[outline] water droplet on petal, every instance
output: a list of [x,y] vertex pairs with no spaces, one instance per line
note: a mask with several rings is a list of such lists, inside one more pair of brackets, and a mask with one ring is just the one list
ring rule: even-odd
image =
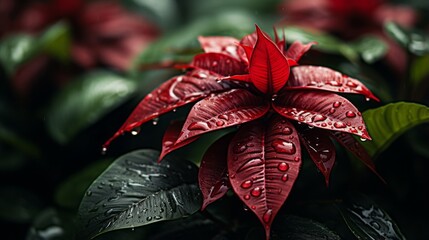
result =
[[356,114],[355,113],[351,111],[347,111],[346,114],[347,117],[352,118],[356,117]]
[[104,146],[101,151],[101,154],[104,155],[106,154],[107,150],[106,146],[105,148]]
[[278,95],[277,94],[273,94],[271,100],[271,101],[275,101]]
[[357,84],[352,81],[349,80],[346,84],[348,87],[352,87],[353,88],[357,87]]
[[281,179],[284,183],[285,182],[288,180],[288,174],[286,173],[282,175]]
[[347,125],[342,122],[335,122],[334,125],[335,128],[345,128],[346,126]]
[[253,205],[250,207],[254,210],[257,208],[255,207],[257,206]]
[[212,63],[212,67],[216,67],[218,64],[218,62],[217,61],[213,61]]
[[245,196],[244,194],[244,199],[247,200],[251,199],[250,198],[250,195],[246,194]]
[[329,111],[329,113],[333,114],[333,112],[334,114],[336,110],[335,109],[335,108],[331,108]]
[[228,121],[226,120],[230,120],[229,119],[228,115],[224,114],[220,115],[219,114],[219,119],[222,119]]
[[219,127],[224,125],[226,123],[224,121],[218,120],[217,122],[216,120],[216,125],[219,126]]
[[291,142],[289,142],[281,140],[277,139],[279,140],[275,140],[272,142],[272,146],[276,152],[281,153],[294,154],[296,151],[295,145]]
[[139,127],[134,128],[131,132],[132,136],[133,134],[134,136],[139,134],[141,130],[141,128]]
[[246,189],[250,188],[253,184],[253,181],[251,180],[247,180],[245,181],[241,184],[241,187],[245,189]]
[[149,215],[146,219],[147,221],[151,221],[152,219],[151,215],[150,217]]
[[366,101],[370,101],[370,98],[366,97],[365,100]]
[[272,215],[272,209],[268,209],[264,214],[263,216],[263,220],[265,223],[269,223],[271,219]]
[[298,117],[298,121],[302,122],[305,121],[305,117],[301,115]]
[[234,146],[233,151],[233,152],[237,154],[242,153],[247,149],[247,145],[238,143],[238,144]]
[[341,102],[337,101],[333,103],[333,107],[336,108],[340,107],[341,106]]
[[323,121],[327,119],[328,118],[320,114],[315,114],[317,115],[313,116],[312,121],[315,122]]
[[289,169],[289,165],[287,163],[283,162],[278,164],[278,168],[279,170],[284,172],[288,170]]
[[259,197],[261,195],[262,191],[263,190],[259,187],[255,187],[257,188],[252,189],[251,194],[253,197]]
[[363,130],[363,126],[358,126],[358,130]]
[[209,128],[208,124],[204,122],[194,122],[192,123],[188,126],[188,130],[208,130]]
[[322,123],[321,126],[323,127],[327,127],[327,124],[326,123]]
[[288,127],[285,127],[282,132],[284,133],[282,134],[288,135],[292,133],[292,129]]
[[365,138],[361,138],[359,139],[363,142],[367,141],[367,139]]

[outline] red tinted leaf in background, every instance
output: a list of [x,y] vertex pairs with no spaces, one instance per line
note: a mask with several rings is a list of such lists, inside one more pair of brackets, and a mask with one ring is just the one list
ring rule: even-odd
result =
[[175,144],[180,134],[184,121],[175,121],[170,124],[170,125],[165,132],[162,141],[162,150],[159,157],[158,161],[160,162],[166,155],[175,150],[189,144],[190,143],[198,139],[199,138],[198,136],[193,138],[191,138],[178,144]]
[[305,124],[316,127],[335,131],[339,131],[351,133],[366,139],[371,139],[367,131],[361,114],[355,106],[345,98],[333,93],[319,91],[297,90],[290,90],[286,94],[278,96],[273,103],[273,107],[275,111],[287,118],[292,119]]
[[270,40],[257,26],[256,28],[258,38],[250,60],[249,73],[251,81],[257,89],[264,93],[272,94],[278,92],[286,83],[289,77],[290,69],[287,59],[272,40]]
[[302,43],[298,41],[294,41],[288,48],[285,53],[286,58],[290,58],[298,62],[305,53],[309,51],[312,45],[316,44],[316,42],[312,42],[305,44]]
[[219,199],[225,195],[230,187],[229,180],[227,174],[227,155],[228,145],[231,139],[232,135],[228,134],[229,135],[224,136],[211,145],[205,153],[202,159],[199,172],[199,184],[203,197],[203,204],[201,210],[203,210],[211,203]]
[[258,217],[265,228],[266,232],[267,240],[269,239],[270,227],[276,214],[287,198],[298,175],[301,163],[301,152],[298,134],[293,126],[289,121],[278,116],[273,118],[267,123],[259,121],[243,125],[232,139],[228,149],[228,171],[231,185],[238,196]]
[[208,70],[219,74],[224,76],[237,75],[241,74],[246,73],[247,66],[242,62],[228,55],[220,53],[202,53],[204,54],[199,54],[194,57],[191,66]]
[[251,58],[252,52],[257,40],[257,35],[255,31],[254,33],[244,36],[241,40],[239,45],[241,46],[241,47],[237,49],[238,55],[240,56],[241,60],[247,63],[249,63],[249,61]]
[[[230,88],[228,84],[224,82],[220,82],[216,81],[218,76],[214,75],[207,71],[201,70],[196,70],[188,74],[193,76],[183,75],[172,78],[150,93],[140,102],[117,132],[103,145],[106,149],[111,141],[125,132],[130,131],[144,123],[153,119],[164,113],[168,112],[176,108],[198,100],[207,96],[211,93],[228,90]],[[197,79],[195,76],[201,77]]]
[[233,89],[233,90],[209,97],[200,101],[194,105],[189,114],[183,127],[181,135],[177,141],[176,144],[198,135],[208,132],[248,122],[259,118],[266,114],[270,108],[269,103],[262,98],[254,95],[248,91],[243,89]]
[[328,187],[329,184],[330,174],[335,163],[335,159],[336,155],[335,147],[329,136],[325,134],[325,133],[318,129],[308,129],[300,132],[301,141],[306,148],[311,158],[317,167],[325,177],[325,182]]
[[239,59],[237,50],[239,41],[233,37],[223,36],[206,37],[200,36],[198,40],[205,53],[220,53],[228,55],[237,59]]
[[331,132],[332,135],[338,142],[352,153],[360,160],[375,174],[379,177],[382,182],[386,183],[386,182],[376,170],[376,168],[370,156],[362,145],[350,134],[339,132]]
[[292,69],[291,77],[290,77],[286,87],[289,89],[317,89],[335,92],[346,93],[359,94],[363,95],[367,98],[370,98],[376,101],[379,101],[379,99],[373,95],[371,91],[363,84],[359,81],[334,70],[325,67],[315,66],[297,66]]

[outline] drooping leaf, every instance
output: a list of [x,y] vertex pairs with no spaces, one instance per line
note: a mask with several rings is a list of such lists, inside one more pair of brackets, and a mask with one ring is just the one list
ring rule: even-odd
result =
[[354,194],[347,203],[347,204],[339,208],[342,215],[347,225],[353,234],[359,239],[388,239],[405,240],[405,238],[402,234],[397,225],[387,213],[368,198],[362,195]]
[[220,53],[236,58],[237,60],[239,59],[238,54],[238,45],[239,41],[235,38],[226,36],[216,36],[206,37],[200,36],[199,35],[198,40],[205,53]]
[[419,104],[404,102],[399,102],[397,103],[393,103],[377,108],[368,110],[363,113],[363,117],[366,123],[368,131],[372,137],[372,141],[367,141],[362,143],[363,145],[370,155],[374,157],[389,146],[394,140],[409,129],[419,124],[425,123],[429,122],[429,107]]
[[269,103],[262,98],[253,94],[246,90],[242,89],[233,89],[233,90],[209,97],[200,101],[193,106],[186,120],[179,138],[176,143],[179,143],[195,136],[208,132],[240,124],[257,119],[263,116],[270,108]]
[[340,240],[341,237],[321,223],[314,220],[292,215],[282,215],[277,218],[276,222],[274,222],[272,229],[273,234],[272,239],[275,240],[327,240],[325,239],[334,240]]
[[318,129],[310,129],[306,130],[300,131],[300,136],[303,144],[306,148],[311,158],[317,167],[324,176],[326,185],[329,186],[329,180],[332,169],[335,163],[335,159],[336,155],[335,147],[329,136],[325,134],[325,133]]
[[397,24],[393,22],[386,22],[384,26],[385,31],[397,42],[410,52],[416,55],[420,56],[429,53],[429,35],[425,33],[416,30],[406,29]]
[[82,130],[95,122],[108,112],[129,98],[136,88],[136,84],[133,82],[120,76],[104,71],[90,72],[82,78],[74,81],[60,92],[54,99],[47,114],[47,126],[50,133],[59,143],[66,143]]
[[287,118],[292,119],[310,126],[336,131],[351,133],[366,139],[371,139],[367,131],[361,114],[351,102],[344,98],[336,94],[327,92],[299,90],[290,90],[286,94],[278,96],[274,101],[272,105],[275,111]]
[[367,98],[370,98],[376,101],[379,101],[379,99],[373,95],[369,89],[363,84],[359,81],[353,78],[347,76],[339,72],[333,70],[329,68],[318,66],[297,66],[292,69],[291,76],[287,83],[287,89],[317,89],[335,92],[346,93],[359,94],[363,95]]
[[255,87],[263,93],[267,93],[272,94],[278,92],[286,83],[289,77],[290,69],[287,59],[274,43],[256,26],[258,39],[253,50],[251,59],[250,60],[249,72],[250,78]]
[[231,139],[231,134],[224,136],[211,145],[204,155],[200,165],[199,176],[199,185],[203,196],[203,200],[202,211],[211,203],[219,199],[225,195],[230,187],[229,181],[227,175],[227,155],[228,145]]
[[162,163],[157,163],[159,152],[151,150],[139,150],[126,154],[119,158],[103,173],[94,181],[86,193],[79,208],[80,222],[84,225],[80,233],[82,237],[94,237],[99,234],[117,229],[137,227],[160,221],[176,219],[190,215],[200,209],[201,203],[201,195],[197,185],[197,168],[190,163],[166,157]]
[[310,42],[306,44],[304,44],[298,41],[294,41],[287,49],[285,53],[285,55],[287,58],[291,58],[298,62],[304,54],[310,50],[311,46],[316,44],[316,42]]
[[242,126],[230,142],[228,149],[228,168],[229,178],[234,191],[237,195],[248,207],[252,211],[256,214],[265,228],[267,240],[269,239],[270,227],[277,213],[287,198],[291,190],[300,170],[301,160],[301,152],[298,134],[292,124],[278,115],[266,123],[259,121],[252,122]]
[[202,53],[204,54],[199,54],[194,57],[190,65],[195,67],[200,68],[214,72],[224,76],[237,75],[241,74],[246,73],[247,66],[242,62],[228,55],[220,53]]
[[176,144],[175,144],[180,135],[182,127],[184,123],[184,121],[176,121],[172,123],[171,123],[167,129],[163,137],[162,142],[162,149],[161,153],[159,157],[159,161],[161,161],[164,157],[165,156],[173,151],[186,145],[198,139],[200,137],[198,136],[194,137],[187,140],[183,142]]
[[217,75],[216,75],[205,70],[195,70],[185,75],[174,77],[161,85],[146,96],[138,105],[120,128],[104,145],[104,148],[108,146],[112,140],[121,135],[127,131],[131,131],[137,127],[159,116],[160,115],[173,110],[179,107],[198,100],[205,97],[214,92],[224,91],[230,88],[226,82],[220,82],[216,81]]

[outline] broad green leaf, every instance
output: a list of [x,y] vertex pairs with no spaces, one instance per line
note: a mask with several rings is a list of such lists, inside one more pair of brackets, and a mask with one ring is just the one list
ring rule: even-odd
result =
[[367,35],[351,43],[351,45],[361,56],[364,61],[368,63],[373,63],[383,57],[386,53],[388,49],[386,43],[377,37],[369,35]]
[[335,240],[339,240],[342,238],[322,224],[316,221],[309,219],[301,217],[290,215],[277,216],[272,229],[272,240],[305,240],[309,239],[316,240],[322,240],[326,239]]
[[0,62],[8,75],[12,75],[20,65],[24,63],[33,56],[38,53],[37,44],[37,39],[29,35],[21,34],[16,34],[18,35],[13,35],[3,38],[0,43]]
[[55,199],[58,205],[62,207],[73,209],[78,209],[80,202],[86,191],[93,181],[110,165],[111,161],[107,160],[100,160],[90,165],[81,171],[76,173],[70,177],[65,181],[59,185],[58,189],[55,194]]
[[173,33],[166,35],[161,39],[157,41],[145,50],[135,61],[134,65],[136,69],[154,64],[164,64],[180,62],[184,63],[189,62],[196,53],[202,52],[202,51],[196,38],[201,35],[205,36],[216,35],[225,35],[240,38],[245,35],[254,31],[254,25],[250,23],[255,22],[246,12],[227,12],[208,17],[199,19],[184,27],[179,29]]
[[384,28],[388,35],[410,52],[416,55],[423,55],[429,53],[429,35],[421,31],[416,30],[406,29],[393,22],[388,22],[384,24]]
[[393,103],[374,109],[367,110],[363,113],[363,117],[372,140],[363,142],[362,143],[370,155],[375,156],[386,148],[398,137],[409,129],[421,123],[429,122],[429,108],[423,105],[405,102],[399,102],[397,103]]
[[201,195],[197,182],[197,167],[189,162],[182,161],[167,156],[161,163],[157,163],[159,152],[152,150],[137,150],[120,157],[92,183],[85,195],[79,208],[80,222],[84,225],[81,232],[82,237],[92,237],[112,230],[137,227],[160,221],[169,220],[185,217],[194,213],[201,207]]
[[0,187],[0,219],[7,222],[26,223],[31,222],[34,217],[42,210],[43,205],[39,197],[30,191],[19,187],[5,186]]
[[387,239],[404,240],[404,237],[396,224],[386,212],[365,196],[359,195],[353,195],[348,202],[339,208],[344,220],[351,231],[358,239]]
[[43,32],[38,39],[38,43],[42,51],[61,60],[67,60],[70,55],[70,47],[71,43],[70,28],[65,22],[60,22],[53,25]]
[[111,110],[129,98],[136,88],[136,83],[117,75],[103,71],[96,71],[87,74],[80,79],[77,79],[59,92],[52,102],[53,102],[47,114],[47,126],[50,133],[57,141],[63,144],[67,142],[82,130],[95,122]]

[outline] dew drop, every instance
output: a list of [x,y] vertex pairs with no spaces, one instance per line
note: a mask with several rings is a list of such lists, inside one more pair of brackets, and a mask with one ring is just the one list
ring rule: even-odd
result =
[[155,126],[158,124],[159,118],[155,118],[152,120],[152,124]]
[[335,86],[341,86],[342,84],[334,80],[333,80],[329,82],[330,85]]
[[86,193],[86,196],[91,196],[92,195],[92,191],[88,190]]
[[171,141],[166,141],[164,142],[163,143],[164,147],[170,147],[175,143]]
[[366,101],[370,101],[370,98],[366,97],[365,100]]
[[251,199],[250,198],[250,195],[246,194],[245,196],[244,194],[244,199],[247,200]]
[[242,153],[247,149],[247,145],[238,143],[238,144],[234,146],[233,151],[233,152],[237,154]]
[[176,109],[171,110],[174,112],[175,112],[178,110]]
[[251,194],[253,197],[259,197],[261,195],[262,191],[260,187],[255,187],[257,188],[252,189]]
[[381,228],[379,223],[378,223],[375,221],[371,221],[370,223],[372,227],[378,230]]
[[295,161],[300,161],[301,159],[301,158],[297,156],[297,157],[294,158]]
[[367,141],[367,139],[365,138],[361,138],[359,139],[363,142]]
[[247,180],[245,181],[241,184],[241,187],[245,189],[246,189],[250,188],[253,184],[253,181],[251,180]]
[[282,132],[284,133],[282,134],[288,135],[292,133],[292,129],[288,127],[285,127]]
[[363,126],[358,126],[358,130],[363,130]]
[[250,207],[254,210],[257,208],[255,207],[257,206],[253,205]]
[[217,122],[216,120],[216,125],[219,126],[219,127],[224,125],[225,124],[224,121],[218,120]]
[[265,223],[269,223],[271,219],[272,215],[272,209],[268,209],[264,214],[263,216],[263,220]]
[[217,61],[213,61],[212,63],[212,67],[216,67],[218,64],[218,62]]
[[357,84],[351,81],[349,81],[345,84],[349,87],[352,87],[353,88],[357,87]]
[[141,128],[139,127],[134,128],[131,132],[132,136],[133,134],[134,136],[139,134],[141,130]]
[[284,183],[285,182],[288,180],[288,174],[286,173],[282,175],[281,179]]
[[301,115],[298,117],[298,121],[302,122],[305,121],[305,117]]
[[272,146],[276,152],[281,153],[294,154],[296,151],[295,145],[293,143],[281,140],[277,139],[279,140],[275,140],[272,142]]
[[337,101],[333,103],[333,107],[336,108],[340,107],[341,106],[341,102]]
[[326,123],[322,123],[321,126],[323,127],[327,127],[327,124]]
[[335,108],[331,108],[329,111],[329,113],[333,114],[333,112],[334,114],[336,110],[335,109]]
[[346,126],[347,125],[342,122],[335,122],[334,125],[335,128],[345,128]]
[[151,221],[152,219],[151,215],[150,217],[149,215],[146,219],[147,221]]
[[287,163],[283,162],[281,163],[279,163],[278,166],[278,170],[282,171],[283,172],[287,171],[289,169],[289,165]]
[[277,94],[273,94],[271,98],[271,101],[275,101],[278,95]]
[[327,119],[328,118],[320,114],[315,114],[317,115],[313,116],[312,121],[315,122],[323,121]]
[[188,130],[208,130],[209,128],[208,124],[204,122],[194,122],[192,123],[188,126]]
[[356,114],[355,113],[351,111],[347,111],[346,113],[346,117],[351,118],[357,117],[356,116]]
[[107,147],[103,147],[101,150],[101,154],[104,155],[105,155],[107,151]]
[[228,115],[224,114],[220,114],[222,115],[219,115],[219,119],[222,119],[228,121],[226,120],[230,120],[229,119]]

